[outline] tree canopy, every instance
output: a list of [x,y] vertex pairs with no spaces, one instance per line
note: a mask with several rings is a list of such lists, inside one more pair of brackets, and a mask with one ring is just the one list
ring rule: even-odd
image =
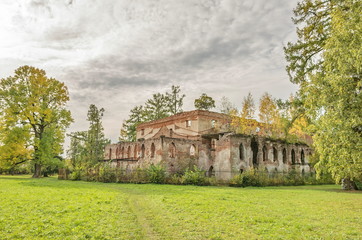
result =
[[145,122],[159,119],[182,112],[183,100],[185,96],[184,94],[181,94],[181,90],[179,86],[174,86],[174,84],[171,88],[171,92],[153,94],[151,98],[146,101],[144,105],[137,106],[131,109],[129,117],[123,122],[120,134],[120,141],[136,141],[136,127],[141,123]]
[[34,165],[35,170],[33,177],[41,177],[41,173],[42,167],[47,167],[56,166],[60,164],[58,156],[63,152],[62,146],[65,130],[72,121],[70,111],[66,109],[66,104],[69,99],[67,87],[56,79],[47,77],[45,71],[31,66],[22,66],[15,70],[15,75],[0,80],[0,94],[1,124],[2,126],[0,134],[1,145],[0,148],[0,161],[2,166],[12,167],[25,161],[30,160]]
[[209,110],[213,108],[215,108],[215,101],[209,96],[205,93],[204,93],[197,99],[195,99],[194,104],[195,108],[199,110]]
[[362,63],[362,28],[361,19],[362,5],[361,1],[349,0],[304,0],[296,6],[294,23],[299,24],[303,27],[297,30],[298,34],[298,39],[296,43],[289,43],[285,49],[286,58],[288,62],[287,70],[292,82],[299,84],[300,88],[298,97],[307,116],[311,118],[314,124],[314,139],[315,148],[319,155],[320,159],[316,166],[318,173],[326,167],[338,183],[342,178],[346,182],[351,182],[362,179],[362,97],[361,93],[362,87],[361,77]]
[[70,162],[70,166],[72,170],[81,171],[86,170],[97,165],[99,162],[99,160],[103,160],[104,154],[104,149],[106,145],[110,143],[110,140],[105,138],[104,133],[104,129],[102,123],[102,118],[105,110],[102,108],[98,109],[96,105],[91,104],[88,111],[87,116],[87,120],[89,123],[89,127],[87,131],[82,131],[74,132],[69,135],[71,139],[70,147],[67,152]]

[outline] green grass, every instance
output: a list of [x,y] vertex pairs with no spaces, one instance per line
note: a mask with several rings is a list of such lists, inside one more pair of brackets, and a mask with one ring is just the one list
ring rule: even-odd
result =
[[110,184],[83,182],[59,181],[54,178],[37,179],[21,176],[14,177],[0,176],[0,239],[169,239],[362,239],[362,192],[343,192],[335,185],[317,186],[248,188],[210,187],[163,185]]

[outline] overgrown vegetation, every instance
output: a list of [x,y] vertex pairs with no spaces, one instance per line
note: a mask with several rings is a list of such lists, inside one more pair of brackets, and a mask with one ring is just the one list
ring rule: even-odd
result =
[[233,173],[229,173],[234,176],[229,180],[223,180],[214,176],[210,177],[207,172],[200,169],[195,166],[188,168],[183,171],[173,172],[169,172],[161,165],[151,165],[146,169],[138,168],[131,170],[111,167],[110,163],[106,162],[97,164],[94,168],[89,169],[86,171],[74,170],[69,176],[69,180],[78,180],[120,183],[149,183],[164,184],[187,185],[200,185],[198,186],[212,185],[216,186],[221,185],[227,185],[237,187],[241,187],[256,186],[260,187],[269,186],[287,186],[306,185],[329,184],[334,183],[330,175],[326,174],[317,179],[314,173],[303,174],[294,170],[287,173],[270,173],[254,169],[246,171],[241,174],[237,172]]

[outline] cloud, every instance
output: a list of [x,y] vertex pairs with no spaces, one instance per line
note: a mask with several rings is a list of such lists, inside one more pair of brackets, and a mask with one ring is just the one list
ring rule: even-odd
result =
[[273,96],[286,98],[295,88],[289,81],[284,69],[285,63],[282,47],[286,42],[295,39],[294,28],[290,18],[298,0],[257,0],[253,1],[239,0],[215,0],[193,1],[165,0],[74,1],[44,0],[16,1],[5,0],[0,3],[0,19],[4,27],[0,28],[0,35],[4,36],[0,41],[0,63],[3,73],[9,74],[19,65],[28,64],[45,69],[49,75],[65,82],[69,89],[71,98],[70,107],[77,123],[72,126],[72,130],[83,127],[88,105],[93,103],[106,109],[104,122],[107,136],[116,139],[123,119],[127,117],[129,111],[133,106],[144,103],[153,93],[167,91],[172,84],[180,85],[187,96],[185,100],[185,109],[193,109],[193,99],[205,92],[217,99],[226,96],[239,107],[241,100],[250,90],[256,98],[268,90]]

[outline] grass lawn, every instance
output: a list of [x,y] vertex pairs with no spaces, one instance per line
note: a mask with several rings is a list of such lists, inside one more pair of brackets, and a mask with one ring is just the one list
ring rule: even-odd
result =
[[210,187],[160,185],[112,184],[83,182],[59,181],[55,178],[33,179],[28,176],[0,176],[0,239],[169,239],[362,239],[362,192],[343,192],[335,185],[317,186],[246,188]]

